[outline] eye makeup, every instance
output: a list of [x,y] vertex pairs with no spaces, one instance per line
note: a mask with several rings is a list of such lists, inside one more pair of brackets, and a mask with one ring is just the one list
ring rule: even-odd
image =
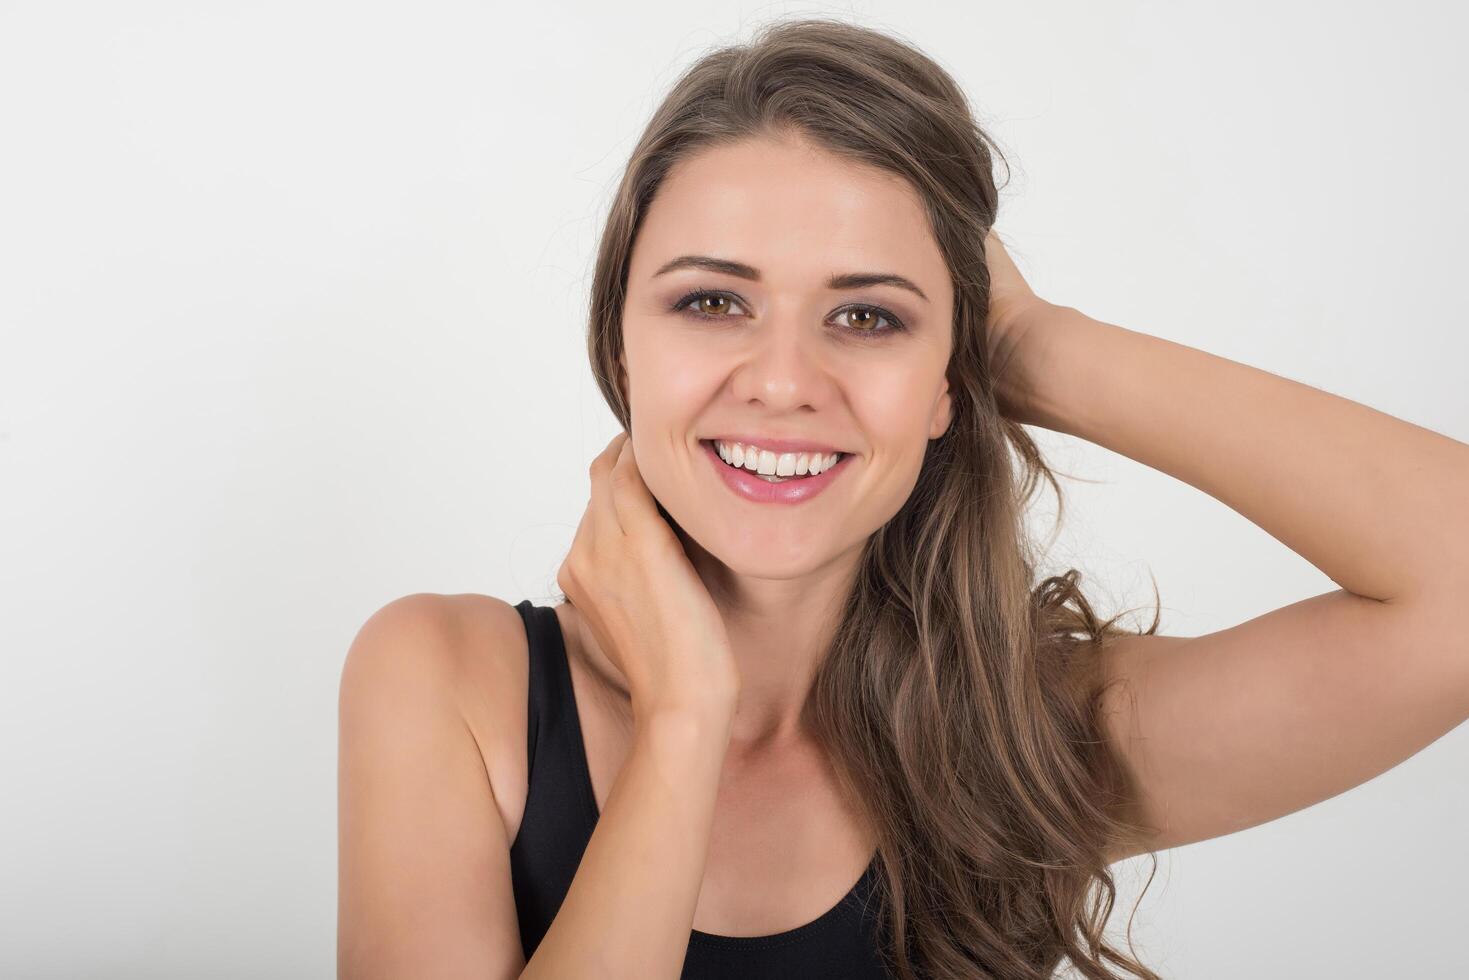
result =
[[[880,329],[868,329],[849,327],[840,328],[844,333],[864,337],[906,332],[908,328],[896,314],[882,306],[868,303],[855,303],[846,305],[835,311],[835,315],[840,315],[856,310],[865,310],[886,321],[890,326]],[[743,300],[728,291],[704,287],[699,287],[683,295],[670,308],[670,312],[707,321],[730,318],[728,314],[713,314],[698,312],[687,308],[692,302],[706,298],[721,298],[745,305]]]

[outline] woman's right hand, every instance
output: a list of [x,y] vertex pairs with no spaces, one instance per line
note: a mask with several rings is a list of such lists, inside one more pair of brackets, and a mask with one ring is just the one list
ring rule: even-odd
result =
[[606,655],[623,674],[631,694],[635,723],[655,709],[732,710],[741,684],[721,614],[640,475],[628,433],[617,434],[590,465],[591,496],[568,555],[557,573],[557,582]]

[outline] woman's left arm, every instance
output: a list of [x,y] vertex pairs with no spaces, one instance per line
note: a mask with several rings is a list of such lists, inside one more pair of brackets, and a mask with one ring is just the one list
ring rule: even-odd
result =
[[1469,718],[1469,445],[1325,391],[1180,344],[1112,325],[1036,297],[993,261],[1010,350],[998,390],[1007,414],[1017,420],[1083,438],[1182,480],[1230,506],[1317,567],[1342,588],[1279,608],[1231,628],[1198,637],[1126,636],[1102,653],[1109,735],[1137,781],[1141,817],[1161,831],[1144,850],[1176,846],[1252,827],[1331,797],[1394,767]]

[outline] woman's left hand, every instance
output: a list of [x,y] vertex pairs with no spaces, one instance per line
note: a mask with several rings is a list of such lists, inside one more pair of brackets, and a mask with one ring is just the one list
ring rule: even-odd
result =
[[1026,379],[1036,377],[1028,361],[1034,360],[1039,324],[1055,307],[1035,294],[1005,249],[996,231],[992,227],[985,240],[986,259],[990,274],[990,297],[986,328],[986,338],[991,372],[1002,412],[1009,417],[1024,420],[1021,408],[1029,383]]

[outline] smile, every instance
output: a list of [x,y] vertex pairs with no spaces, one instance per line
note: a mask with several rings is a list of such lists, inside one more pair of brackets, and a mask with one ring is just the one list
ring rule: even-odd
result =
[[736,467],[722,459],[713,441],[701,440],[701,446],[723,483],[733,492],[746,500],[758,503],[795,504],[811,499],[833,483],[848,468],[849,454],[840,454],[834,465],[815,475],[765,476],[745,467]]

